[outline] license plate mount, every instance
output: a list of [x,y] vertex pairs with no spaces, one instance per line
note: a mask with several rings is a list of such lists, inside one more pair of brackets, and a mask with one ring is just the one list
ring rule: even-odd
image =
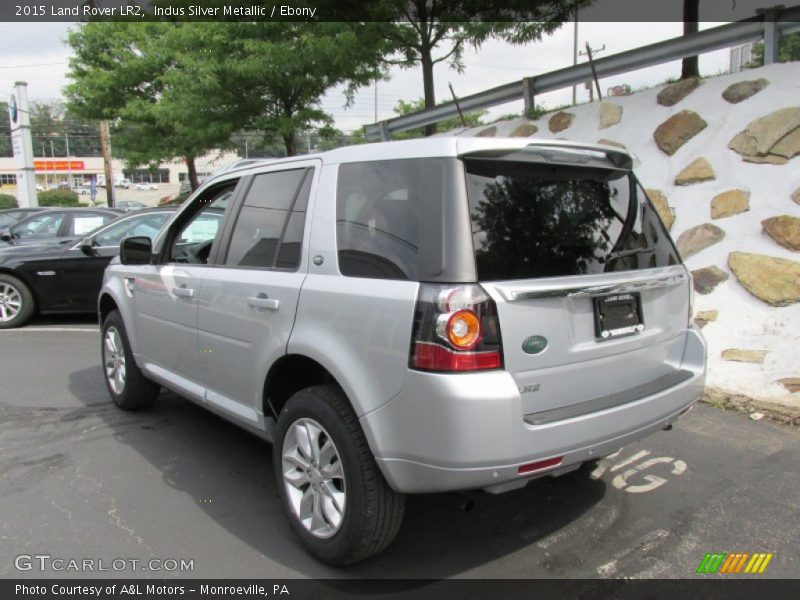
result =
[[597,341],[605,341],[622,337],[640,334],[644,329],[644,324],[641,306],[641,297],[639,292],[626,292],[597,297],[593,298],[595,333]]

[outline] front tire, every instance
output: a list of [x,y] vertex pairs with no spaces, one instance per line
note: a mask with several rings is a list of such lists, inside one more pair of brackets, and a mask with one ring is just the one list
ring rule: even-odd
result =
[[282,504],[291,526],[309,552],[325,563],[338,566],[359,562],[382,551],[393,541],[401,525],[406,497],[392,490],[377,467],[355,414],[341,390],[334,385],[320,385],[301,390],[290,398],[279,416],[273,450],[273,463]]
[[3,273],[0,277],[0,329],[7,329],[20,327],[26,324],[32,317],[35,311],[35,300],[29,287],[22,281],[16,277]]
[[158,385],[145,377],[136,364],[132,354],[124,323],[119,311],[115,310],[109,313],[103,323],[101,348],[104,377],[109,393],[117,406],[124,410],[134,411],[149,407],[155,402],[160,390]]

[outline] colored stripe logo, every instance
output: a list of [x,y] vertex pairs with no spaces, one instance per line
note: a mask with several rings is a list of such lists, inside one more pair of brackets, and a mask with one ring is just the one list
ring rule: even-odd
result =
[[773,553],[757,553],[736,552],[732,553],[706,553],[703,559],[697,568],[695,573],[708,574],[737,574],[741,573],[748,574],[760,574],[764,572],[774,555]]

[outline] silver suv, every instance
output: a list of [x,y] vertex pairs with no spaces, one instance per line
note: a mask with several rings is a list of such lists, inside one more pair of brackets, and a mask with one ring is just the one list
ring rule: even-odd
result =
[[120,264],[109,265],[99,301],[104,369],[109,392],[121,409],[134,410],[152,405],[163,385],[273,443],[273,466],[286,515],[307,550],[329,564],[355,563],[379,552],[393,540],[402,522],[405,494],[481,489],[494,493],[520,488],[536,477],[569,473],[653,432],[670,427],[700,396],[705,377],[705,344],[692,323],[690,277],[657,214],[631,170],[631,156],[610,147],[530,140],[441,138],[358,146],[246,166],[210,177],[154,239],[133,237],[122,241]]

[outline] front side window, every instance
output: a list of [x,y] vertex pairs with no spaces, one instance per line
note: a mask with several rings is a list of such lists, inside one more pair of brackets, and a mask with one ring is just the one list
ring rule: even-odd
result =
[[298,269],[300,262],[306,211],[314,169],[293,169],[285,171],[266,173],[255,176],[246,196],[235,226],[225,264],[229,266],[287,269]]
[[207,264],[214,241],[221,232],[221,224],[230,200],[232,199],[236,184],[213,191],[198,201],[196,212],[182,225],[178,232],[172,235],[167,257],[169,262],[196,264]]
[[479,280],[505,280],[578,275],[661,267],[679,263],[677,254],[655,211],[630,173],[615,170],[494,160],[466,160],[467,184],[476,266]]

